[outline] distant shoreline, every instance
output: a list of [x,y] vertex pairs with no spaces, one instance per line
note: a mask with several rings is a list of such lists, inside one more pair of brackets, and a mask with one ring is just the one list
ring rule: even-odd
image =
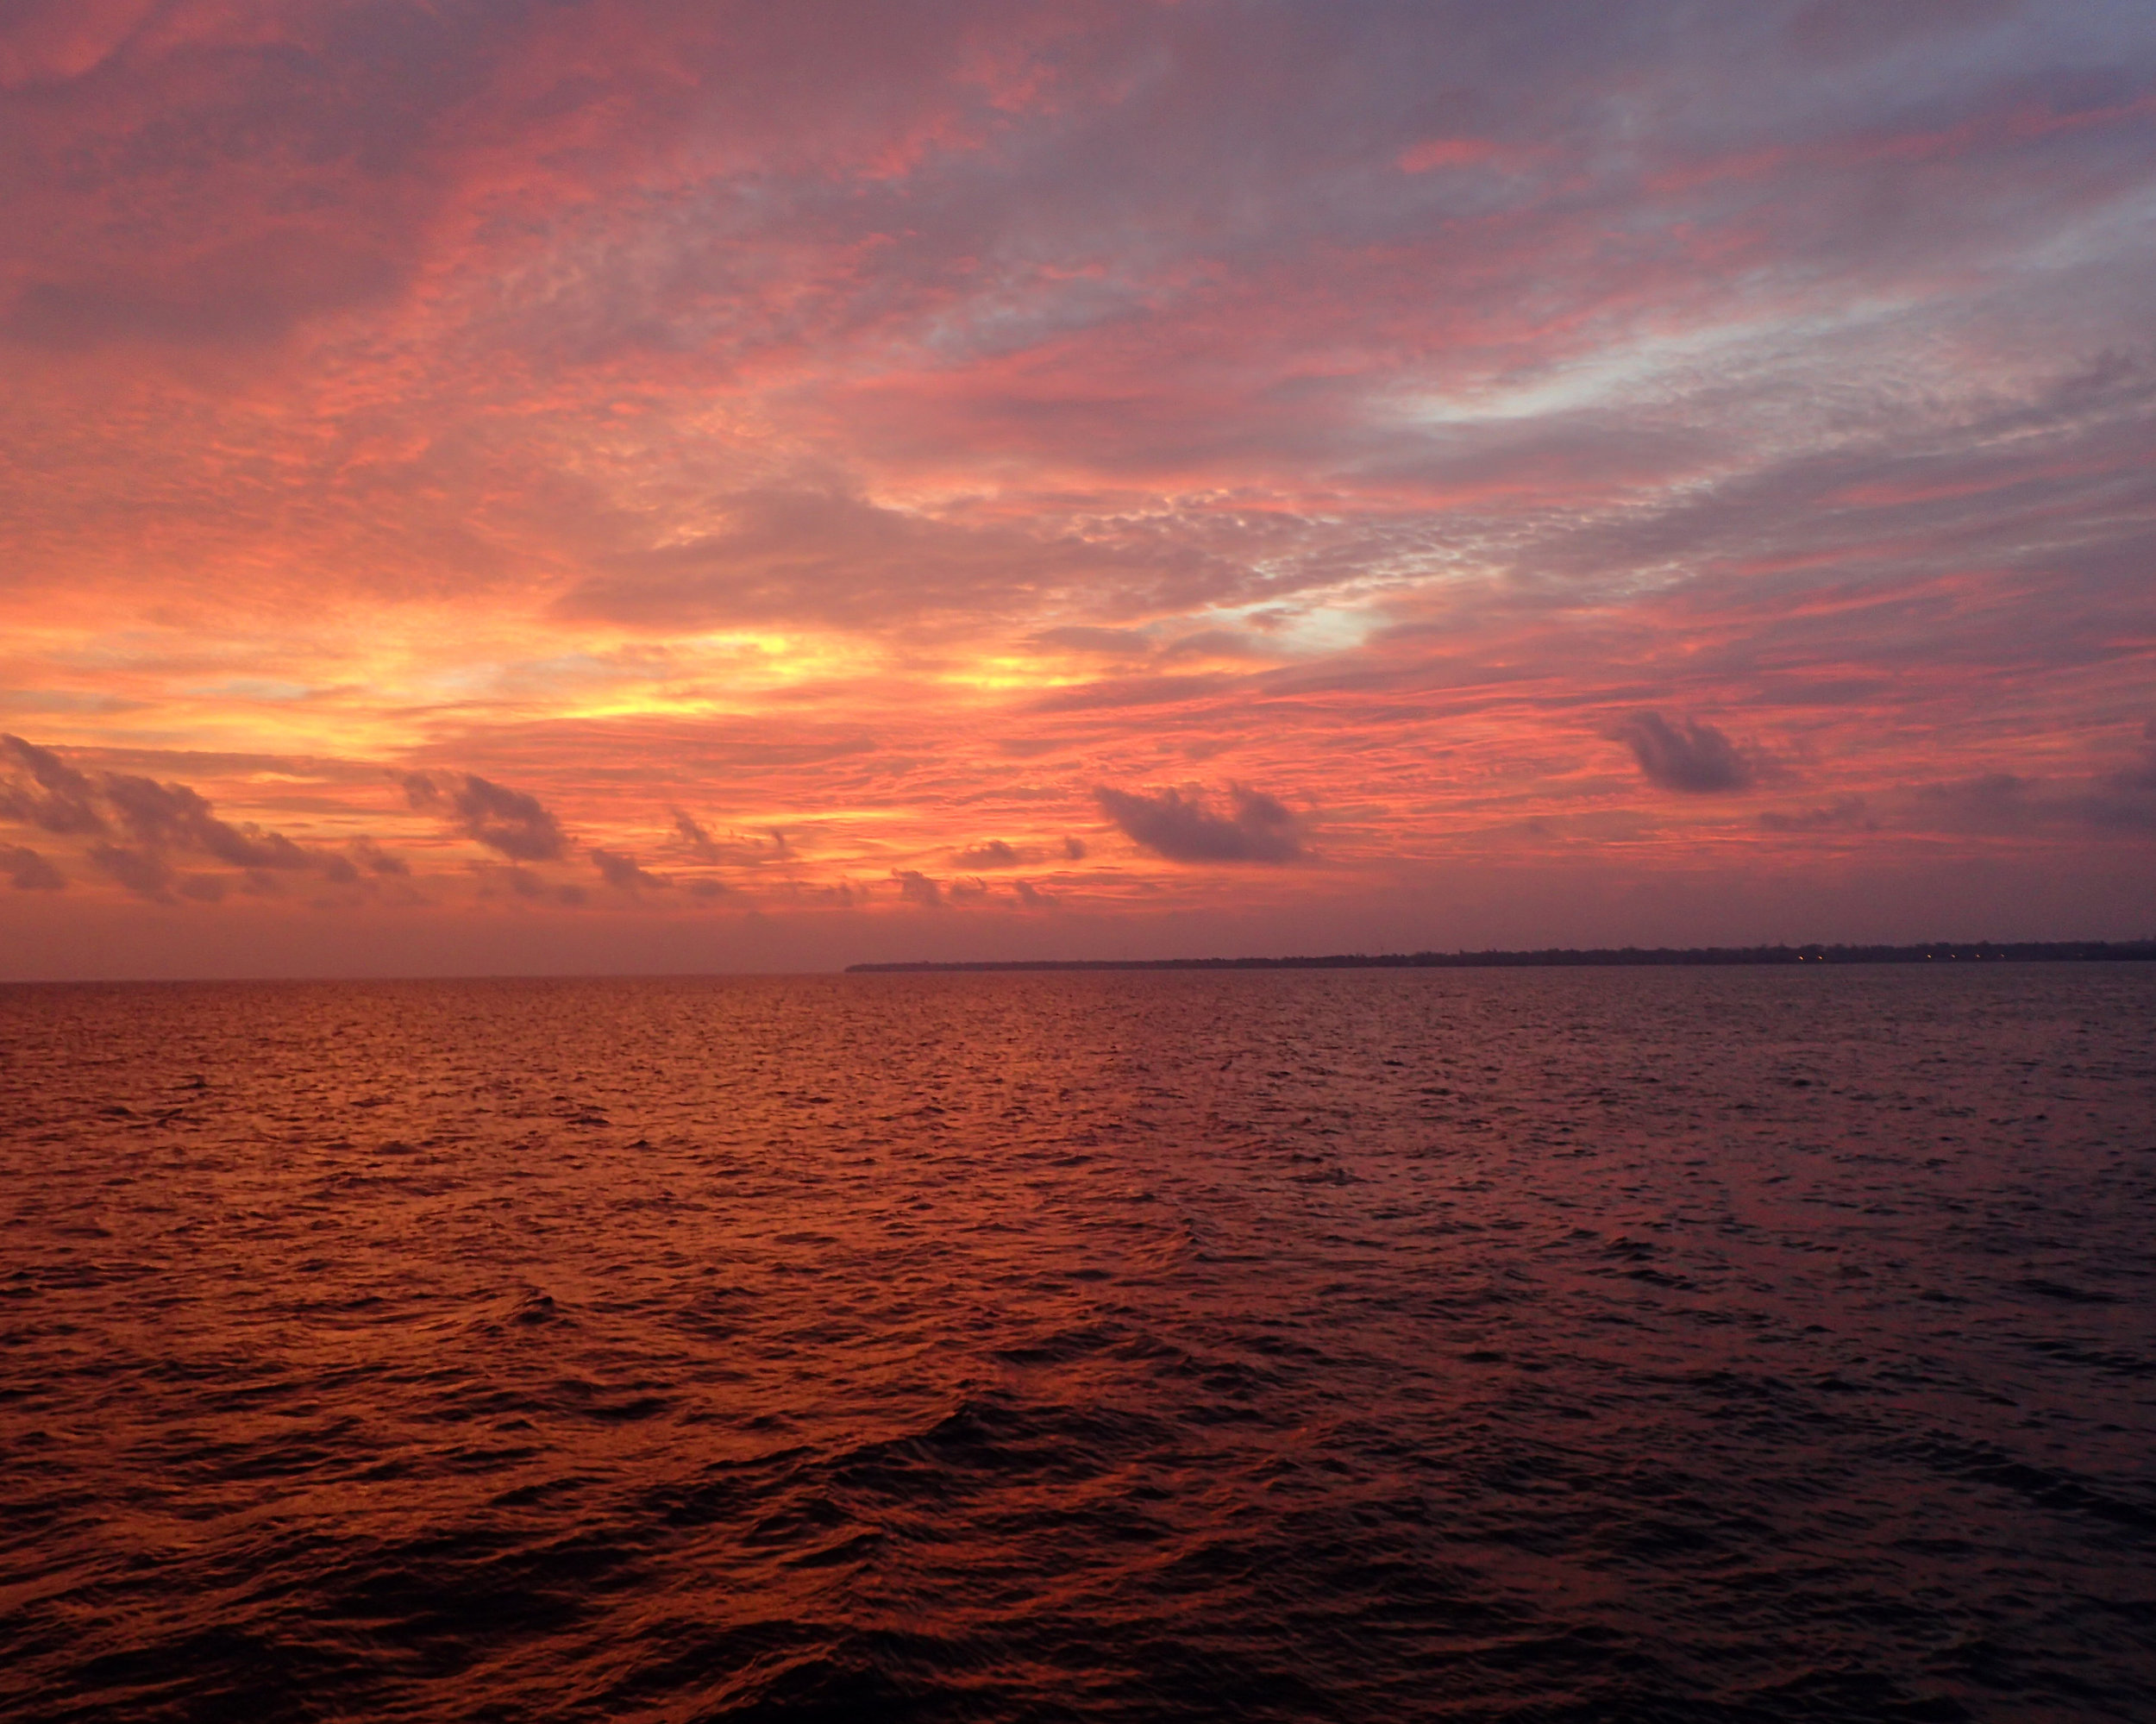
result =
[[1826,945],[1686,948],[1558,949],[1263,957],[1065,960],[940,961],[862,962],[847,966],[846,974],[1039,971],[1227,970],[1785,965],[1800,963],[1887,964],[1937,962],[2156,962],[2156,939],[2126,942],[1941,942],[1908,945]]

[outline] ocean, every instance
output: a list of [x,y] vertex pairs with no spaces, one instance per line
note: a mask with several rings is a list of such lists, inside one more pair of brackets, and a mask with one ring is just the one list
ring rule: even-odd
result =
[[2156,965],[1984,965],[1727,969],[1087,974],[0,987],[0,1715],[34,1720],[1000,1720],[2067,1721],[2156,1718]]

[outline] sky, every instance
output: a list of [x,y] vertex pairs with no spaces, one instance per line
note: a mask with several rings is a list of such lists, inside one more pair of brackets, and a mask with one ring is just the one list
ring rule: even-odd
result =
[[1146,956],[1600,944],[2156,935],[2156,11],[2143,0],[15,0],[0,31],[0,978],[824,969],[865,959]]

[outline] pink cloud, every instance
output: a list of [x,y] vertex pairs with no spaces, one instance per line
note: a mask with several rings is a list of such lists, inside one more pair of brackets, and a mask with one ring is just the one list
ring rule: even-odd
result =
[[[2140,228],[2156,67],[2143,38],[2096,6],[1733,9],[1715,13],[1302,6],[719,4],[662,0],[402,8],[367,0],[19,8],[0,31],[0,158],[20,196],[0,251],[0,542],[15,588],[0,662],[0,724],[85,792],[11,759],[0,847],[67,884],[0,894],[51,917],[227,918],[276,951],[308,912],[445,930],[463,916],[605,927],[797,918],[802,948],[937,903],[938,929],[1002,918],[1105,943],[1164,906],[1249,931],[1387,903],[1401,870],[1572,862],[1614,881],[1695,865],[1800,873],[1826,851],[1901,878],[2011,854],[2107,881],[2150,841],[2129,776],[2154,642],[2146,572],[2156,531]],[[1294,868],[1193,866],[1204,846],[1288,847],[1269,806],[1292,811]]]

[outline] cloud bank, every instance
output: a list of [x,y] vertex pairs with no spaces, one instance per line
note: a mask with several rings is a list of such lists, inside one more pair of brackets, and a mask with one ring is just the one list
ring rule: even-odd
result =
[[[1855,879],[1835,916],[1907,904],[1914,937],[2015,931],[1965,925],[2006,870],[2028,868],[2112,932],[2144,932],[2156,624],[2156,354],[2147,323],[2156,28],[2110,0],[1866,6],[1831,0],[1206,4],[726,0],[251,0],[246,4],[34,2],[0,18],[0,156],[12,197],[0,245],[0,537],[10,605],[0,661],[0,840],[27,888],[0,893],[14,950],[110,950],[102,917],[205,927],[288,969],[335,916],[459,951],[457,926],[574,925],[580,966],[638,918],[725,929],[768,967],[891,924],[987,941],[991,922],[1118,952],[1201,925],[1261,950],[1294,943],[1328,904],[1361,943],[1414,943],[1457,881],[1495,880],[1489,918],[1595,907],[1611,937],[1654,881],[1712,875],[1757,937],[1837,937],[1790,910]],[[1298,811],[1324,809],[1322,867]]]

